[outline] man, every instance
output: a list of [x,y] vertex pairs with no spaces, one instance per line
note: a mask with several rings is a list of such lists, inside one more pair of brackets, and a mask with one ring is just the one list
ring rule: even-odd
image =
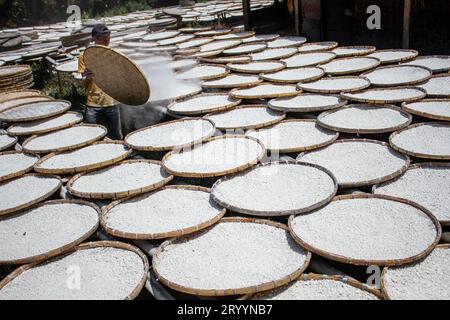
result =
[[[87,103],[86,121],[87,123],[104,125],[108,130],[108,138],[115,140],[122,140],[120,113],[120,108],[115,100],[100,89],[93,80],[94,75],[91,71],[87,69],[84,59],[84,54],[80,54],[79,61],[78,71],[83,77],[83,81],[86,89]],[[110,42],[110,31],[104,24],[98,24],[93,27],[92,34],[92,38],[96,45],[109,46]]]

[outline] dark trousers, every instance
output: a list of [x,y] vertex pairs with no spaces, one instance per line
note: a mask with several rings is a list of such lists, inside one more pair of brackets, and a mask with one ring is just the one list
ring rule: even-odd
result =
[[108,130],[107,137],[113,140],[121,140],[122,138],[121,126],[120,111],[120,105],[109,107],[87,107],[86,117],[85,122],[91,124],[97,124],[105,126]]

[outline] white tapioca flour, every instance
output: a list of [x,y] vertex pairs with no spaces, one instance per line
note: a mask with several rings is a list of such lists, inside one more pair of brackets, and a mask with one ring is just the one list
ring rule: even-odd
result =
[[345,100],[336,95],[316,94],[301,94],[294,97],[286,98],[279,98],[269,101],[269,106],[274,109],[289,112],[310,112],[327,110],[335,108],[345,104]]
[[425,93],[419,89],[413,88],[392,88],[388,89],[371,89],[364,91],[352,93],[345,93],[345,98],[356,101],[372,100],[375,101],[383,101],[383,103],[395,103],[412,100],[418,100],[425,97]]
[[450,99],[445,99],[441,101],[435,100],[424,100],[412,103],[406,104],[405,109],[410,112],[413,113],[417,112],[426,117],[433,118],[439,117],[440,118],[444,118],[450,121]]
[[23,135],[29,135],[46,132],[52,131],[59,127],[66,126],[80,122],[83,120],[83,116],[80,113],[69,112],[62,115],[53,118],[29,122],[19,123],[15,124],[8,128],[8,132],[12,134]]
[[348,76],[346,77],[329,77],[323,78],[314,82],[302,83],[298,85],[301,89],[306,91],[317,92],[324,91],[332,93],[348,92],[362,89],[366,88],[370,86],[370,82],[366,79],[361,77],[354,77]]
[[39,159],[38,157],[18,152],[19,153],[4,154],[0,156],[0,178],[4,177],[11,174],[32,168],[33,166]]
[[0,150],[3,150],[16,141],[16,138],[5,134],[0,134]]
[[450,70],[450,56],[419,56],[419,57],[412,61],[406,63],[404,64],[424,66],[431,69],[435,72],[443,71],[447,71]]
[[335,54],[328,52],[314,52],[310,53],[303,53],[297,54],[285,59],[280,60],[286,63],[288,68],[296,68],[301,67],[312,66],[327,62],[335,58],[336,56]]
[[415,83],[429,79],[432,74],[431,70],[428,70],[424,68],[417,66],[399,65],[399,66],[379,68],[364,74],[363,76],[367,78],[373,85],[394,86],[404,85],[410,83]]
[[172,112],[181,114],[186,113],[190,114],[197,113],[205,113],[209,110],[218,110],[237,105],[240,101],[231,97],[227,94],[208,94],[206,95],[201,95],[190,98],[186,100],[174,103],[168,106],[168,110]]
[[418,85],[418,87],[424,89],[427,93],[428,96],[434,96],[439,97],[443,96],[446,97],[450,97],[450,75],[448,76],[444,76],[434,77],[424,84]]
[[245,86],[255,85],[261,82],[258,75],[253,75],[235,74],[231,74],[216,80],[212,80],[203,82],[202,86],[206,87],[215,88],[235,88]]
[[319,65],[324,69],[326,73],[333,74],[349,74],[374,68],[380,64],[379,60],[373,58],[359,57],[352,57],[350,58],[344,58],[336,59],[332,61],[325,64]]
[[248,73],[246,72],[256,73],[260,73],[271,72],[285,68],[284,64],[280,62],[273,61],[267,62],[269,61],[257,61],[259,62],[244,63],[246,64],[236,63],[231,63],[227,65],[228,67],[234,71],[239,72]]

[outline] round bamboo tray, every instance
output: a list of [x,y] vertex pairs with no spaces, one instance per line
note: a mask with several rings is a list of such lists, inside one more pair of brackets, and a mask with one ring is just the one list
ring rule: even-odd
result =
[[[101,139],[105,137],[108,131],[106,127],[100,125],[94,124],[82,124],[80,125],[76,125],[62,130],[49,133],[42,135],[34,135],[24,141],[22,145],[24,152],[34,154],[45,154],[53,152],[61,152],[73,150],[81,148]],[[60,146],[56,146],[61,140],[65,140],[63,134],[67,134],[69,138],[70,137],[77,137],[75,131],[80,128],[93,129],[97,129],[101,131],[94,134],[90,137],[86,137],[85,141],[76,142],[75,138],[67,144],[60,144]],[[40,148],[37,146],[29,146],[37,141],[46,139],[49,139],[55,146],[50,148],[46,147]]]
[[[312,119],[289,119],[278,123],[270,127],[261,129],[256,131],[248,131],[246,135],[257,139],[265,145],[266,149],[274,153],[287,153],[302,152],[321,148],[329,145],[338,139],[340,133],[329,131],[316,125],[317,121]],[[312,140],[317,139],[319,141],[307,141],[306,138],[311,125],[315,125],[313,131],[318,135],[323,135],[318,137],[313,137]],[[282,140],[283,135],[286,139],[293,139],[292,143],[287,143]],[[291,132],[289,132],[289,126],[291,126]]]
[[245,31],[241,32],[235,33],[230,33],[222,35],[217,35],[213,37],[215,41],[216,40],[224,40],[239,39],[241,40],[245,38],[249,38],[255,35],[255,32],[253,31]]
[[23,123],[19,123],[11,125],[8,129],[8,133],[12,135],[19,136],[23,136],[38,135],[47,133],[67,128],[77,124],[83,121],[83,115],[79,113],[70,111],[63,114],[52,118]]
[[202,83],[202,87],[206,89],[225,89],[244,88],[251,87],[255,85],[259,84],[264,81],[257,76],[258,75],[232,73],[222,78],[214,80],[206,81]]
[[242,42],[245,44],[253,43],[268,42],[273,41],[279,38],[280,36],[277,34],[259,34],[248,38],[242,39]]
[[[14,216],[0,218],[0,227],[3,222],[10,223],[9,221],[22,218],[34,210],[37,210],[43,207],[64,204],[75,204],[90,207],[94,212],[96,217],[95,222],[89,229],[63,245],[59,245],[55,248],[48,248],[42,253],[42,248],[33,254],[19,258],[9,259],[0,259],[0,265],[20,265],[42,261],[61,254],[80,244],[94,234],[98,228],[100,219],[101,211],[97,206],[89,202],[80,200],[54,200],[38,204],[14,214]],[[46,235],[50,234],[54,237],[55,235],[52,231]],[[60,215],[63,213],[58,212],[53,214]],[[85,217],[80,216],[80,219],[87,219]],[[55,223],[57,223],[57,217],[55,217]],[[41,226],[46,228],[49,226]],[[69,227],[75,227],[74,225]],[[17,239],[13,241],[20,240]]]
[[[331,172],[324,168],[313,164],[304,163],[293,161],[280,161],[261,164],[239,174],[222,178],[215,183],[211,190],[213,200],[221,206],[231,211],[254,216],[272,217],[296,215],[312,211],[325,205],[331,201],[336,195],[338,188],[337,181]],[[294,201],[299,199],[301,195],[306,195],[314,189],[314,193],[316,196],[320,188],[318,184],[312,183],[308,180],[306,184],[302,184],[303,176],[304,172],[298,176],[298,181],[297,188],[287,181],[295,174],[295,170],[288,172],[280,173],[280,168],[284,166],[293,166],[298,168],[303,167],[314,171],[327,178],[329,184],[327,190],[321,192],[321,195],[315,199],[304,199],[298,203],[296,208],[287,209],[283,204],[289,191],[295,188],[295,193],[299,195]],[[262,183],[265,189],[269,188],[268,193],[274,195],[277,200],[272,199],[270,205],[276,204],[276,208],[268,208],[261,205],[261,201],[267,200],[266,196],[261,195],[257,190],[257,185]],[[223,189],[227,184],[231,184],[233,190],[238,194],[244,194],[251,196],[245,200],[227,198],[226,193]],[[280,185],[274,186],[277,178]],[[244,182],[245,176],[249,176],[248,180]],[[231,182],[235,179],[237,179],[236,183]]]
[[137,48],[134,50],[138,53],[149,54],[157,54],[162,53],[166,54],[167,53],[169,54],[174,52],[178,50],[178,48],[176,45],[173,45],[169,46],[162,46],[147,48]]
[[[207,119],[201,118],[186,118],[157,124],[152,126],[140,129],[127,135],[124,140],[127,146],[135,150],[144,151],[170,151],[174,149],[181,149],[195,145],[201,143],[206,140],[210,138],[215,134],[216,128],[213,122]],[[197,137],[192,136],[199,132],[195,126],[191,128],[191,134],[192,139],[186,142],[180,143],[173,143],[169,145],[152,145],[149,141],[147,145],[139,144],[133,140],[133,136],[144,134],[146,131],[151,132],[153,129],[158,137],[162,133],[158,133],[158,129],[168,126],[182,124],[189,122],[195,123],[201,121],[211,128],[205,132],[203,127],[201,131],[201,136]],[[186,133],[185,128],[180,128],[181,133],[178,138],[184,137]],[[173,129],[173,134],[177,133],[177,129]]]
[[[298,83],[298,88],[304,91],[316,93],[339,94],[342,92],[353,92],[362,90],[367,88],[371,85],[370,81],[366,78],[355,76],[343,76],[341,77],[326,77],[314,82],[304,83]],[[341,85],[341,87],[336,87],[336,82],[349,82],[353,80],[354,84],[350,86],[350,84],[345,85]],[[323,84],[328,84],[328,87]]]
[[[383,296],[380,290],[372,288],[366,284],[360,282],[351,278],[345,277],[338,275],[322,275],[309,273],[307,274],[303,274],[296,280],[290,284],[276,290],[269,291],[254,295],[247,295],[243,297],[243,300],[270,300],[277,299],[277,296],[285,291],[288,291],[291,286],[295,286],[295,284],[300,284],[305,282],[320,281],[332,281],[341,282],[347,285],[370,294],[374,298],[371,300],[383,299]],[[316,296],[312,298],[319,299],[328,300],[334,298],[329,296]],[[336,296],[337,300],[343,300],[337,297]],[[361,300],[363,295],[361,293]]]
[[[303,93],[293,98],[283,98],[270,100],[268,104],[269,108],[280,111],[287,112],[300,112],[304,113],[330,110],[339,108],[346,105],[348,101],[343,99],[339,96],[335,95],[313,94],[307,93]],[[315,98],[320,101],[311,101]]]
[[[209,219],[198,224],[181,228],[177,227],[172,230],[163,232],[157,232],[139,233],[120,230],[111,226],[108,222],[109,217],[112,215],[113,210],[117,210],[119,206],[138,202],[143,199],[146,199],[166,190],[186,190],[210,193],[210,189],[198,186],[178,185],[171,186],[166,186],[152,193],[115,201],[110,204],[103,209],[102,214],[101,224],[105,231],[110,234],[121,238],[132,239],[149,240],[166,239],[168,238],[185,236],[200,231],[217,223],[222,219],[226,212],[226,209],[217,207],[211,202],[209,202],[211,206],[217,209],[217,214]],[[154,206],[151,206],[150,211],[154,212]],[[173,201],[165,207],[170,208]],[[195,200],[189,199],[189,203]],[[184,209],[182,212],[186,212]]]
[[[328,206],[333,205],[337,202],[342,201],[348,201],[364,199],[379,199],[391,202],[395,202],[398,204],[407,205],[421,211],[426,218],[429,219],[436,230],[436,235],[433,242],[424,249],[414,255],[395,259],[390,258],[386,259],[370,259],[354,258],[340,254],[337,254],[317,247],[303,240],[304,234],[300,235],[296,233],[294,224],[296,219],[302,219],[306,216],[291,216],[288,223],[290,232],[293,238],[305,249],[325,258],[347,264],[362,266],[378,265],[379,266],[398,266],[413,263],[422,259],[431,253],[439,242],[441,236],[442,230],[440,225],[436,218],[428,210],[413,202],[403,199],[394,197],[368,194],[359,194],[357,195],[351,195],[339,196],[333,199],[329,205],[310,214],[311,215],[318,214],[321,210],[326,210]],[[335,241],[339,241],[337,238]],[[330,237],[329,233],[327,236]]]
[[[403,174],[408,168],[411,162],[409,157],[400,153],[396,153],[387,143],[375,140],[363,139],[344,139],[336,141],[331,145],[324,148],[300,154],[296,159],[300,161],[315,163],[328,169],[337,177],[340,188],[352,188],[372,185],[391,180]],[[337,168],[335,163],[324,163],[323,156],[321,161],[319,156],[319,159],[313,160],[318,162],[311,162],[311,159],[308,160],[308,156],[312,156],[316,153],[323,153],[330,152],[340,144],[347,143],[367,143],[382,146],[386,150],[375,150],[370,155],[366,150],[363,154],[360,150],[359,158],[353,159],[358,155],[357,151],[343,150],[336,150],[339,154],[338,158],[328,158],[328,160],[334,160],[339,162]],[[367,169],[374,170],[376,165],[380,160],[375,158],[381,156],[381,151],[386,152],[385,156],[389,154],[393,158],[389,159],[392,161],[401,159],[403,163],[393,163],[391,168],[387,168],[385,163],[382,169],[386,172],[371,172],[371,175],[368,175]],[[344,165],[349,164],[343,168],[339,165]],[[342,159],[347,159],[343,163]],[[349,178],[349,174],[354,176]],[[348,158],[353,157],[351,161]],[[363,159],[364,155],[367,159]]]
[[174,37],[180,34],[180,31],[174,30],[167,30],[163,31],[151,33],[141,39],[143,39],[143,41],[155,41],[162,40]]
[[263,51],[256,53],[251,53],[250,56],[252,59],[252,61],[261,61],[285,59],[290,57],[298,53],[298,52],[297,48],[275,48],[271,49],[266,49]]
[[[91,171],[115,164],[127,158],[132,152],[132,150],[127,148],[122,141],[100,141],[92,144],[81,149],[60,153],[53,153],[49,154],[42,158],[35,164],[34,169],[35,171],[40,173],[57,174],[73,174],[87,171]],[[50,162],[54,158],[66,159],[70,159],[71,155],[95,148],[95,147],[99,145],[120,145],[123,147],[123,151],[119,154],[113,157],[109,157],[109,159],[103,160],[88,164],[81,164],[77,166],[66,167],[57,167],[49,168],[44,166],[46,162]]]
[[210,51],[202,52],[200,51],[191,55],[192,58],[200,58],[211,57],[215,57],[221,54],[222,54],[223,50],[213,50],[215,51]]
[[[240,89],[238,88],[230,91],[230,96],[236,99],[271,99],[285,97],[291,97],[299,95],[302,92],[298,90],[295,85],[285,84],[276,84],[266,83],[262,83],[252,87]],[[270,92],[270,90],[274,90],[274,92]],[[257,91],[253,93],[252,91]]]
[[286,69],[273,73],[269,73],[261,74],[260,77],[264,80],[269,82],[282,83],[291,83],[308,82],[317,80],[323,77],[325,73],[323,69],[315,67],[304,67],[302,68],[294,68]]
[[[46,101],[27,104],[22,105],[12,108],[5,110],[0,113],[0,120],[8,122],[25,122],[44,119],[52,117],[67,112],[71,107],[71,102],[64,100],[53,100],[49,101]],[[46,111],[44,107],[48,107]]]
[[41,95],[43,96],[29,96],[17,99],[17,98],[9,100],[6,100],[0,104],[0,112],[1,112],[8,109],[20,106],[20,105],[27,104],[35,102],[48,101],[54,100],[53,98],[46,96]]
[[[440,258],[445,260],[439,260],[439,257],[436,255],[442,251],[448,254],[450,248],[450,244],[441,244],[436,246],[436,249],[427,257],[411,266],[406,266],[399,268],[384,268],[381,277],[381,288],[383,295],[386,300],[392,300],[396,298],[400,300],[412,299],[415,300],[422,300],[449,299],[448,288],[446,285],[445,275],[448,274],[448,260],[444,257]],[[416,274],[411,274],[415,282],[404,283],[403,281],[395,283],[399,286],[405,286],[399,296],[394,297],[395,293],[390,291],[395,289],[390,287],[388,279],[390,272],[401,272],[403,269],[407,276],[409,270],[416,270]],[[441,287],[439,292],[445,296],[439,296],[431,297],[436,289],[430,284],[436,284]],[[433,260],[438,260],[435,263],[440,262],[440,265],[430,265],[432,270],[421,270],[421,265],[426,267]],[[430,271],[434,271],[434,275],[430,275]]]
[[441,75],[436,75],[430,78],[429,81],[423,84],[417,85],[417,87],[422,89],[426,91],[427,97],[432,98],[450,98],[450,74],[439,74]]
[[194,33],[208,31],[212,30],[212,27],[208,26],[204,26],[206,27],[190,27],[182,28],[178,29],[179,32],[186,33]]
[[[42,190],[43,186],[39,187],[40,194],[37,195],[32,199],[27,200],[23,203],[21,203],[17,200],[20,200],[20,196],[13,196],[17,203],[10,207],[2,207],[0,210],[0,216],[9,214],[25,209],[46,199],[53,195],[57,191],[61,188],[62,184],[61,180],[58,176],[50,175],[46,175],[31,173],[33,174],[27,174],[16,179],[10,180],[0,183],[0,188],[2,189],[6,188],[8,184],[16,183],[21,180],[25,180],[31,178],[43,178],[52,179],[54,182],[54,186],[49,186],[47,190]],[[1,195],[0,198],[6,197],[10,197],[11,195],[3,193],[3,197]],[[22,186],[25,188],[31,188],[28,184],[27,186]],[[28,191],[25,189],[20,190],[25,193]],[[9,190],[6,190],[1,192],[6,192]],[[1,198],[2,202],[5,200]]]
[[417,65],[427,67],[433,70],[434,73],[439,73],[446,72],[450,71],[450,56],[446,55],[432,55],[428,56],[419,56],[414,59],[414,60],[408,62],[402,63],[404,64]]
[[232,63],[227,64],[227,68],[232,71],[237,72],[243,73],[256,74],[274,72],[282,70],[286,68],[286,64],[282,62],[278,61],[262,61],[258,62],[253,62],[246,64],[238,63],[240,64]]
[[223,54],[227,56],[238,56],[246,54],[251,54],[261,52],[267,49],[267,44],[263,43],[252,43],[250,44],[242,44],[236,47],[224,50]]
[[[266,152],[265,147],[256,139],[240,135],[224,135],[222,136],[216,136],[206,140],[204,144],[195,146],[190,150],[183,150],[180,152],[175,153],[172,151],[165,155],[162,160],[163,165],[166,171],[174,176],[196,178],[201,178],[216,177],[239,172],[248,169],[262,160]],[[171,157],[181,155],[182,157],[184,153],[194,154],[193,156],[195,157],[195,151],[215,141],[223,140],[226,139],[249,139],[253,144],[258,145],[259,150],[255,157],[250,159],[248,155],[245,163],[235,163],[227,169],[214,171],[209,171],[209,170],[202,172],[196,168],[197,171],[192,170],[184,171],[173,169],[173,171],[168,163]],[[238,152],[234,146],[232,151]],[[224,156],[229,158],[229,154]],[[198,160],[198,158],[194,158],[194,161]],[[236,153],[235,157],[239,156]],[[220,158],[224,161],[224,158]]]
[[[167,241],[161,245],[153,259],[153,269],[160,282],[169,287],[177,291],[199,296],[221,296],[240,295],[260,292],[270,290],[284,285],[299,277],[308,266],[311,259],[311,253],[301,250],[301,252],[305,257],[302,265],[299,265],[297,269],[290,273],[286,271],[287,274],[281,278],[251,286],[232,288],[208,289],[187,287],[187,286],[180,285],[164,277],[159,269],[160,261],[161,257],[165,252],[169,246],[175,245],[182,241],[185,243],[190,240],[194,240],[210,232],[214,232],[214,227],[211,228],[187,239],[175,239]],[[223,218],[219,224],[228,223],[246,224],[250,223],[255,224],[260,224],[287,231],[287,227],[282,224],[266,220],[262,220],[239,218]],[[226,272],[231,275],[237,271],[235,270],[232,272]],[[291,239],[287,237],[288,241]]]
[[[411,114],[417,115],[426,118],[436,120],[446,121],[450,121],[450,99],[426,99],[411,103],[403,103],[402,108],[406,111]],[[432,108],[433,104],[435,104],[435,109]],[[426,106],[430,106],[428,110]]]
[[[173,101],[177,101],[189,98],[201,93],[202,91],[202,87],[195,83],[186,82],[177,86],[177,92],[173,92],[171,89],[162,93],[159,91],[153,92],[149,102],[153,103],[164,102],[168,100]],[[180,87],[183,89],[178,89]]]
[[[411,85],[422,83],[431,79],[433,73],[432,70],[424,67],[417,66],[399,65],[394,66],[387,66],[378,68],[367,72],[360,75],[368,79],[373,86],[386,87],[398,86]],[[410,78],[408,79],[405,73],[410,72]],[[404,79],[398,78],[400,77]]]
[[205,45],[198,47],[200,48],[200,52],[208,52],[220,50],[223,51],[227,49],[235,47],[241,44],[243,42],[240,40],[224,40],[220,41],[215,41]]
[[[146,103],[150,97],[150,89],[149,84],[145,76],[139,67],[124,55],[110,48],[102,46],[93,46],[86,49],[84,54],[87,67],[95,74],[95,83],[107,94],[116,100],[127,105],[141,105]],[[116,66],[113,68],[110,66]]]
[[215,40],[211,38],[199,38],[197,39],[192,39],[188,41],[177,44],[179,49],[183,50],[186,49],[194,49],[199,50],[197,47],[211,42]]
[[9,100],[18,99],[25,97],[38,96],[43,95],[42,91],[27,89],[29,90],[15,90],[7,92],[1,93],[0,94],[0,103],[2,103]]
[[[430,122],[425,123],[417,123],[393,133],[389,138],[390,143],[393,148],[401,153],[420,158],[442,160],[450,160],[450,149],[448,143],[448,138],[450,135],[450,126],[448,123]],[[435,131],[427,136],[423,132],[418,135],[424,139],[419,145],[418,137],[415,137],[413,143],[409,143],[409,146],[403,146],[397,141],[398,137],[406,132],[414,130],[418,128],[422,129],[421,127],[443,128],[444,131],[441,136],[437,136]],[[447,147],[446,149],[438,151],[438,153],[434,152],[427,153],[427,148],[432,147],[439,147],[440,144]],[[418,147],[420,150],[411,150],[410,147]]]
[[30,66],[26,65],[15,65],[13,66],[5,66],[0,69],[0,80],[6,79],[15,78],[28,74],[32,71],[31,70]]
[[340,46],[342,47],[337,47],[330,51],[336,54],[338,58],[348,57],[359,56],[363,56],[367,55],[376,51],[376,47],[372,46]]
[[[378,59],[366,57],[348,57],[346,58],[339,58],[325,64],[320,64],[319,67],[323,68],[328,75],[337,76],[341,75],[345,75],[359,73],[378,67],[382,63]],[[346,66],[339,66],[340,63],[345,63],[349,65]],[[356,64],[360,61],[360,65]]]
[[[149,270],[149,265],[147,257],[136,247],[125,243],[113,241],[99,241],[97,242],[91,242],[82,244],[68,250],[63,254],[46,261],[40,262],[35,262],[23,266],[17,269],[0,282],[0,292],[17,278],[26,272],[53,262],[64,259],[65,257],[82,250],[87,250],[99,248],[114,248],[116,249],[130,251],[138,255],[142,262],[144,267],[140,281],[136,285],[133,289],[123,300],[133,300],[138,296],[145,284]],[[54,288],[49,289],[49,291],[53,291]],[[54,299],[58,298],[56,295]]]
[[[204,118],[214,123],[217,129],[222,130],[230,130],[228,129],[241,130],[256,129],[266,127],[277,123],[283,120],[286,116],[286,114],[281,112],[268,109],[266,105],[240,105],[228,111],[205,114]],[[258,119],[254,112],[255,111],[266,119]],[[225,118],[230,116],[234,119],[228,120]]]
[[398,49],[388,49],[384,50],[378,50],[366,56],[376,58],[380,60],[382,64],[386,64],[397,63],[407,61],[413,59],[418,56],[418,51],[414,50]]
[[137,42],[131,41],[127,41],[119,44],[120,47],[128,49],[144,48],[151,48],[158,47],[158,42],[141,42],[135,41]]
[[318,42],[306,43],[299,47],[298,50],[301,53],[313,52],[328,51],[333,49],[337,47],[339,43],[332,41],[328,41],[330,42]]
[[[162,187],[172,181],[174,177],[165,173],[163,169],[160,161],[150,160],[128,160],[107,168],[85,173],[77,174],[69,180],[66,187],[71,194],[81,198],[90,199],[117,199],[124,198],[152,191]],[[77,189],[76,185],[80,179],[81,180],[88,176],[95,176],[118,168],[130,164],[134,164],[137,163],[144,163],[154,165],[161,166],[161,177],[159,181],[137,188],[134,187],[130,189],[125,188],[123,191],[110,192],[100,190],[96,192],[84,191]],[[127,178],[125,176],[121,181],[121,183],[126,182]]]
[[274,41],[268,42],[268,47],[271,48],[295,47],[298,47],[305,43],[306,43],[307,39],[305,37],[299,36],[290,36],[286,37],[282,37],[278,38]]
[[[15,167],[12,171],[10,170],[6,173],[0,173],[0,182],[2,182],[14,178],[19,177],[23,175],[33,169],[34,164],[39,160],[39,156],[31,155],[27,155],[20,151],[10,151],[6,152],[0,152],[0,168],[10,168],[12,164],[8,161],[14,160],[14,167]],[[25,158],[29,158],[30,160],[34,159],[34,161],[29,163],[23,164],[19,168],[17,163],[18,159],[8,159],[9,157],[14,155],[21,155]],[[1,170],[2,171],[5,169]]]
[[[348,105],[341,108],[325,112],[319,115],[317,119],[320,126],[334,131],[347,133],[364,134],[376,134],[392,132],[407,127],[412,123],[412,117],[409,113],[405,112],[400,108],[394,105],[385,105],[381,106],[367,105]],[[385,125],[377,125],[377,121],[394,121],[393,114],[395,113],[403,118],[400,123]],[[365,119],[372,122],[375,127],[357,127],[361,125],[363,120],[357,117],[358,113],[362,115],[366,112]],[[334,124],[326,118],[330,116],[332,117],[339,113],[343,113],[343,117],[341,121],[335,119],[338,123]],[[377,113],[383,111],[388,112],[385,114]],[[344,121],[348,121],[348,125],[344,125]],[[347,113],[353,111],[354,115]]]
[[[353,101],[372,104],[392,104],[406,102],[410,102],[420,100],[426,97],[426,93],[425,90],[415,87],[398,87],[396,88],[383,88],[369,89],[362,91],[351,93],[341,93],[341,97]],[[403,89],[403,91],[408,91],[408,95],[403,92],[404,96],[399,95]],[[385,98],[380,97],[381,94],[385,94]]]
[[284,62],[288,68],[295,68],[312,66],[316,66],[322,64],[327,63],[335,59],[336,55],[330,52],[313,52],[309,53],[300,53],[292,56],[286,59],[282,59],[281,62]]
[[[383,194],[395,196],[416,202],[426,208],[435,215],[443,226],[450,225],[450,213],[445,204],[449,198],[446,187],[447,182],[444,171],[450,170],[450,163],[430,162],[428,163],[422,163],[411,165],[405,173],[405,174],[393,180],[377,185],[373,185],[372,192],[375,194]],[[425,184],[428,180],[433,187],[434,192],[430,193],[429,185]],[[415,179],[414,172],[418,172],[419,176]],[[427,170],[429,171],[428,176],[425,175]],[[437,178],[432,176],[437,174]],[[405,186],[403,190],[401,186]]]
[[[208,94],[202,94],[197,96],[186,98],[170,104],[167,108],[169,111],[175,114],[192,115],[196,115],[203,114],[216,111],[222,111],[227,110],[236,106],[241,103],[241,99],[235,98],[230,96],[226,93],[212,93]],[[210,103],[210,107],[205,107],[205,102],[201,103],[200,104],[201,100],[208,99],[212,97],[226,98],[226,102],[216,105]],[[188,103],[193,104],[196,102],[203,107],[192,110],[180,109],[180,105],[186,104]]]
[[6,150],[16,144],[18,140],[17,137],[12,136],[5,134],[0,134],[0,151]]
[[180,45],[178,44],[184,43],[190,40],[194,39],[195,35],[189,35],[191,34],[185,35],[182,34],[175,37],[167,39],[157,41],[157,43],[160,45],[158,46],[176,45]]
[[250,56],[242,55],[237,55],[239,56],[227,57],[212,57],[214,58],[203,57],[199,58],[200,61],[205,63],[214,64],[218,64],[239,63],[249,63],[251,62],[251,58]]
[[[176,74],[176,78],[182,80],[208,80],[220,78],[224,77],[229,74],[229,70],[228,70],[223,66],[218,65],[214,64],[200,64],[192,68]],[[196,74],[197,72],[201,72],[202,69],[209,69],[209,74]]]
[[222,35],[226,34],[231,33],[232,30],[230,29],[214,29],[212,30],[208,30],[195,32],[194,34],[199,37],[208,37]]

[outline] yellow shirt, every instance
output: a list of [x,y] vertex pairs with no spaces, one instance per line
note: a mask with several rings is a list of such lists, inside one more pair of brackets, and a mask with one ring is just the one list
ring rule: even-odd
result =
[[[116,103],[114,99],[108,95],[98,87],[91,78],[87,83],[86,91],[87,101],[87,105],[91,107],[110,107],[115,105]],[[82,53],[79,58],[78,71],[81,74],[87,70],[84,58],[84,53]]]

